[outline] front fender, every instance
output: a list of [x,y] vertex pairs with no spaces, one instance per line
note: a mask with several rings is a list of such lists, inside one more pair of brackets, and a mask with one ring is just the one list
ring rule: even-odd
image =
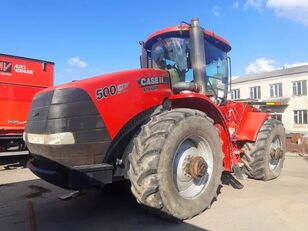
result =
[[213,119],[215,127],[218,129],[221,139],[223,143],[224,161],[224,167],[226,171],[231,171],[232,162],[231,153],[233,153],[233,146],[230,138],[230,134],[225,120],[223,115],[218,107],[207,97],[203,95],[196,93],[185,93],[183,94],[172,95],[169,99],[172,103],[172,108],[186,108],[195,109],[203,112],[207,114],[207,116]]

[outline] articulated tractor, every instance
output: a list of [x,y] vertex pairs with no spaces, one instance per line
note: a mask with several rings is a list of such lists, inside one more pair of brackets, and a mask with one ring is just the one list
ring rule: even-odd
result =
[[100,186],[127,179],[131,184],[131,190],[138,203],[150,208],[154,211],[180,220],[189,219],[203,212],[216,199],[223,171],[232,173],[238,178],[248,177],[266,181],[278,177],[282,169],[285,152],[285,131],[280,121],[271,118],[269,113],[261,112],[248,101],[233,101],[227,100],[231,77],[230,70],[230,59],[227,54],[231,49],[230,44],[220,36],[201,27],[198,19],[192,19],[190,23],[185,23],[159,31],[151,35],[141,44],[142,50],[140,59],[141,69],[108,74],[48,88],[37,94],[33,100],[25,130],[24,138],[33,158],[27,163],[32,172],[48,182],[67,189],[78,190]]

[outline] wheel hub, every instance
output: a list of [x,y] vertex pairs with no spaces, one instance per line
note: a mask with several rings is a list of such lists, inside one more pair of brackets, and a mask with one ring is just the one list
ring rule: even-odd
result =
[[179,193],[182,197],[186,199],[190,199],[194,198],[204,191],[208,185],[210,181],[211,177],[213,173],[213,153],[211,147],[206,140],[198,136],[191,136],[180,144],[175,154],[173,165],[173,177],[175,185]]
[[188,175],[192,177],[194,179],[199,179],[205,175],[207,173],[208,165],[202,156],[196,156],[194,157],[190,157],[188,161],[185,161],[184,172],[185,170],[186,175]]
[[203,157],[199,156],[195,157],[193,157],[190,164],[190,176],[191,174],[192,178],[197,179],[202,177],[206,174],[208,166],[206,162]]
[[270,154],[273,159],[278,160],[282,157],[283,153],[282,149],[279,147],[275,149],[273,148],[272,147]]

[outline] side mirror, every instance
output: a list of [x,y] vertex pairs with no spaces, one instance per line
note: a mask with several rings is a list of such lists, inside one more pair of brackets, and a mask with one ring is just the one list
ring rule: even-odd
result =
[[140,63],[140,67],[143,68],[147,68],[148,66],[148,55],[146,50],[144,46],[144,42],[142,41],[138,43],[141,45],[141,50]]

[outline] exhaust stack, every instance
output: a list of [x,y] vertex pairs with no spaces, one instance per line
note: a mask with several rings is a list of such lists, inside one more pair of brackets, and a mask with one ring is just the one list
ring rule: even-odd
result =
[[200,27],[199,23],[199,19],[192,19],[189,34],[190,32],[191,48],[191,58],[193,73],[194,78],[194,82],[199,85],[200,88],[202,93],[205,94],[207,90],[206,66],[206,61],[204,43],[204,31],[202,27]]

